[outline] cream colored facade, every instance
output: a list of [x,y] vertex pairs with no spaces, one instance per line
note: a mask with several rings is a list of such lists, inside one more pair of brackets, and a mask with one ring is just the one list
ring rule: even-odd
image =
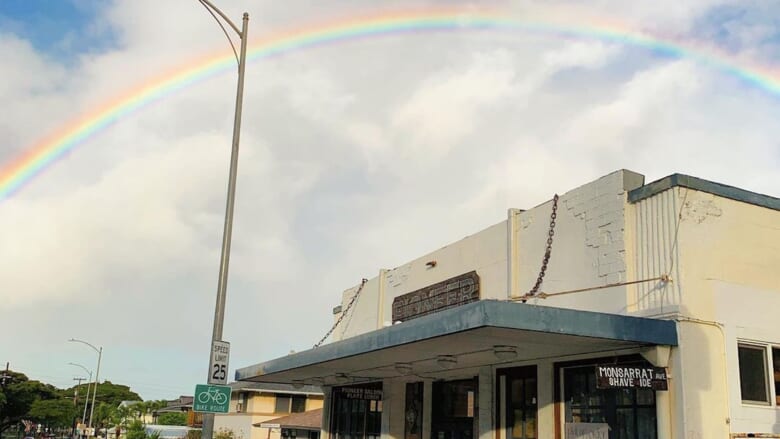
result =
[[315,410],[323,407],[323,395],[320,389],[309,386],[299,389],[289,386],[282,388],[277,385],[265,385],[253,383],[232,383],[233,390],[231,394],[229,413],[215,415],[214,431],[225,429],[234,431],[236,439],[281,439],[281,428],[264,428],[254,425],[289,415],[291,411],[276,411],[277,398],[297,396],[306,398],[305,405],[305,411]]
[[[502,361],[458,352],[458,345],[446,346],[465,366],[455,371],[432,372],[429,359],[432,344],[423,344],[417,352],[412,344],[395,350],[414,371],[426,368],[427,374],[392,373],[394,358],[386,359],[386,366],[360,370],[360,365],[333,357],[342,370],[352,366],[355,376],[376,377],[383,388],[382,439],[404,438],[404,396],[406,382],[424,381],[422,439],[431,439],[432,386],[435,381],[477,377],[479,385],[479,409],[475,416],[479,439],[508,439],[501,372],[518,366],[535,365],[538,381],[538,409],[536,421],[539,438],[564,438],[562,389],[561,363],[639,354],[655,366],[667,369],[669,390],[655,392],[656,436],[661,439],[752,437],[780,437],[780,407],[773,370],[780,370],[772,358],[774,345],[780,353],[780,271],[780,199],[677,174],[646,185],[641,174],[620,170],[560,195],[551,256],[541,291],[548,294],[584,289],[588,291],[527,300],[527,305],[585,311],[675,322],[677,344],[655,346],[647,345],[589,352],[572,344],[571,354],[539,358],[532,342],[515,343],[510,339],[484,339],[484,345],[513,344],[521,351],[516,361]],[[360,345],[360,340],[372,334],[384,334],[395,325],[392,316],[394,298],[474,270],[479,276],[481,300],[512,301],[530,290],[537,278],[549,230],[552,200],[527,210],[508,209],[507,218],[485,229],[393,269],[381,269],[366,284],[350,309],[349,305],[359,286],[344,291],[333,319],[343,318],[333,337],[340,345]],[[329,438],[331,387],[344,384],[322,367],[307,366],[307,357],[317,354],[306,352],[239,370],[237,375],[250,379],[261,370],[277,370],[267,379],[315,379],[325,384],[326,399],[322,438]],[[742,402],[738,346],[765,349],[764,376],[767,402]]]

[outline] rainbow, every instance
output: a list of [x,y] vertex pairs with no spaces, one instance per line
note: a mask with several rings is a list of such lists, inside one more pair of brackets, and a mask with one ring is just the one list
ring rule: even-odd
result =
[[[355,18],[345,21],[316,25],[308,28],[276,34],[250,43],[248,49],[248,60],[255,61],[304,49],[353,40],[407,33],[456,31],[485,31],[537,33],[542,35],[569,38],[587,38],[643,48],[674,57],[690,59],[714,69],[736,77],[773,95],[780,96],[780,74],[777,70],[735,61],[728,56],[706,48],[685,45],[635,32],[614,23],[579,26],[564,23],[518,20],[499,13],[462,10],[433,11],[427,10]],[[9,197],[70,152],[110,125],[148,105],[193,84],[235,68],[235,59],[232,53],[213,56],[199,59],[145,83],[109,101],[24,150],[23,154],[0,168],[0,201]]]

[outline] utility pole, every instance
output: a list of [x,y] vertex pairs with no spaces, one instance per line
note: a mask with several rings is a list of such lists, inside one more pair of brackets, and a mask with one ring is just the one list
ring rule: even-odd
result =
[[[85,378],[79,377],[74,377],[72,380],[77,381],[77,385],[74,391],[74,406],[78,407],[78,393],[81,382],[85,380]],[[74,417],[74,422],[72,423],[71,436],[75,439],[76,435],[75,435],[78,423],[78,418],[77,413]]]
[[0,383],[4,388],[6,384],[6,380],[10,380],[12,378],[9,373],[9,367],[10,363],[8,362],[7,361],[6,368],[3,374],[0,378]]
[[85,380],[85,378],[79,377],[74,377],[73,380],[78,382],[74,392],[74,406],[78,404],[77,402],[78,396],[78,390],[81,384],[81,382]]

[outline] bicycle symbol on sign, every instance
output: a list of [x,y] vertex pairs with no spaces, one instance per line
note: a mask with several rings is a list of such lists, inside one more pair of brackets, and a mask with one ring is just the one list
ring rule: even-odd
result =
[[227,401],[227,396],[224,394],[219,392],[219,388],[211,388],[205,392],[201,392],[198,396],[198,402],[202,404],[206,404],[210,402],[213,402],[219,405],[224,405]]

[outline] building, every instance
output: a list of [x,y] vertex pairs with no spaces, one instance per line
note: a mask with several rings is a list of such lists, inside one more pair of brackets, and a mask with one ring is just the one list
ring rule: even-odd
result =
[[[282,439],[285,428],[297,435],[299,429],[292,428],[278,419],[291,415],[308,413],[307,419],[310,423],[312,413],[317,416],[317,421],[321,423],[321,410],[323,406],[324,395],[319,387],[308,385],[244,382],[239,381],[230,383],[231,391],[231,399],[228,414],[215,414],[214,427],[215,432],[223,429],[233,431],[236,439]],[[308,431],[305,426],[301,426],[300,430],[305,430],[308,437]],[[300,419],[295,416],[294,421]],[[298,439],[307,439],[306,436]]]
[[202,414],[193,411],[194,396],[183,396],[183,395],[178,398],[173,400],[167,400],[164,407],[156,408],[152,411],[154,424],[158,422],[160,415],[167,413],[184,413],[186,417],[186,424],[188,427],[199,428],[202,426]]
[[318,439],[322,424],[322,408],[311,410],[305,412],[295,413],[279,418],[271,420],[253,425],[257,427],[272,429],[279,429],[282,438],[313,439]]
[[325,394],[322,439],[382,439],[679,438],[780,437],[780,320],[775,317],[780,305],[780,199],[677,173],[646,185],[642,175],[621,169],[528,210],[509,209],[507,218],[488,228],[393,269],[386,270],[343,293],[333,317],[341,321],[330,344],[238,369],[236,379],[260,382],[321,385]]

